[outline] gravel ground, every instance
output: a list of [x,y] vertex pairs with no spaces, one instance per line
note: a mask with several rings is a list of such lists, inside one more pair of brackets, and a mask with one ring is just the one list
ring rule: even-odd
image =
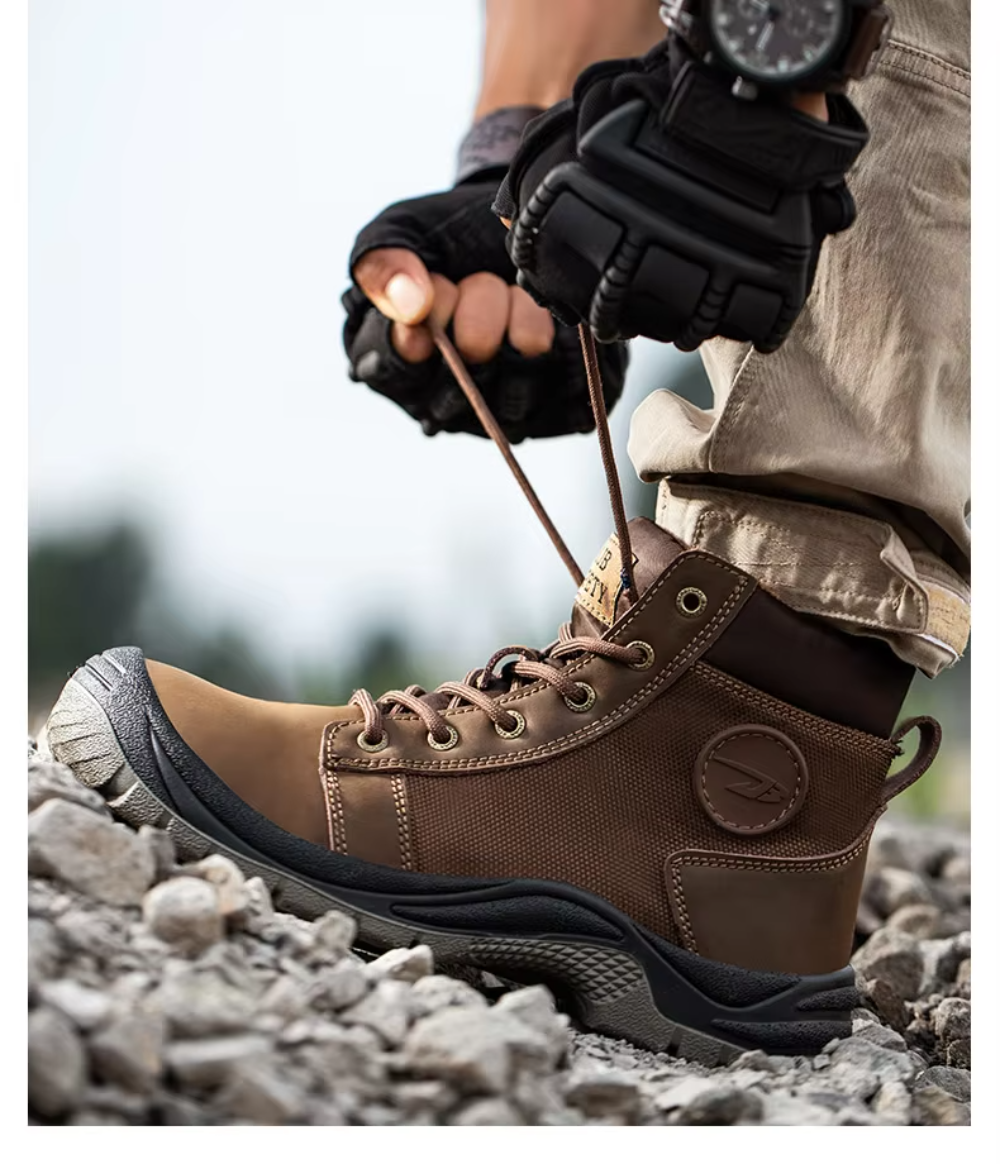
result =
[[969,930],[970,876],[968,840],[963,834],[885,821],[875,834],[858,927],[857,970],[866,1008],[856,1012],[852,1038],[832,1042],[814,1059],[746,1052],[726,1068],[710,1069],[572,1028],[541,985],[511,990],[488,976],[481,989],[436,971],[427,947],[395,950],[367,963],[351,951],[355,923],[336,911],[310,923],[274,910],[266,886],[219,855],[178,866],[169,834],[145,827],[137,833],[112,820],[101,798],[28,742],[29,1118],[35,1124],[102,1125],[285,1124],[446,1125],[712,1124],[959,1125],[970,1123],[971,944]]

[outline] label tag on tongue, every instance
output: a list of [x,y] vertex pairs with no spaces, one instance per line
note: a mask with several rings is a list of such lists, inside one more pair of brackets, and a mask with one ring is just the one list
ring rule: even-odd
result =
[[[616,621],[618,602],[624,587],[621,576],[622,562],[620,546],[616,535],[612,534],[592,564],[578,590],[576,601],[586,612],[605,626],[609,627]],[[633,567],[638,560],[633,552]]]

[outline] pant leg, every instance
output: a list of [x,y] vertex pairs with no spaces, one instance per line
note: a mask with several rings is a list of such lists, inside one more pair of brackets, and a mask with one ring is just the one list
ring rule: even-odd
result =
[[854,85],[851,96],[868,122],[872,138],[849,180],[860,211],[854,228],[825,242],[810,300],[784,347],[767,357],[736,341],[714,340],[701,348],[716,400],[712,411],[699,410],[669,391],[651,394],[633,416],[628,452],[643,480],[661,480],[657,520],[682,540],[732,561],[793,607],[834,621],[845,630],[884,637],[900,655],[932,675],[955,662],[966,647],[969,632],[970,162],[969,0],[892,0],[896,21],[891,41],[874,76]]

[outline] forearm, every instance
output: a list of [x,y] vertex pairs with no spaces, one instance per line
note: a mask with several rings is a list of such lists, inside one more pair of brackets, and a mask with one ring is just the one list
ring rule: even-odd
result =
[[643,55],[666,34],[655,0],[487,0],[486,30],[480,93],[475,112],[476,119],[504,106],[533,105],[546,108],[569,96],[578,73],[596,61]]

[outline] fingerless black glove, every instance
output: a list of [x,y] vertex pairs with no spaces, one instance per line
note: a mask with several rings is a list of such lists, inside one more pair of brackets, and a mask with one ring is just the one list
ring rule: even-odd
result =
[[[400,202],[389,207],[360,232],[350,259],[351,272],[364,254],[377,248],[400,247],[416,253],[428,269],[456,282],[476,272],[489,271],[513,285],[517,273],[506,251],[506,230],[489,208],[504,170],[494,165],[473,174],[447,192]],[[470,372],[512,444],[526,438],[588,432],[594,428],[582,355],[574,329],[558,324],[551,352],[537,357],[525,358],[505,341],[497,355],[487,363],[470,367]],[[341,300],[348,314],[343,333],[351,377],[393,400],[418,421],[429,436],[441,431],[486,434],[438,353],[423,363],[410,364],[397,354],[391,343],[391,322],[375,309],[355,284]],[[602,347],[600,356],[606,403],[609,412],[621,395],[628,355],[624,343]]]
[[846,96],[829,96],[830,124],[812,118],[775,99],[742,100],[731,93],[732,79],[702,63],[674,36],[643,58],[599,63],[579,76],[572,98],[549,110],[528,127],[495,202],[494,212],[514,221],[507,243],[522,285],[566,323],[588,322],[604,342],[643,335],[690,350],[714,335],[752,342],[760,351],[772,351],[783,342],[808,297],[824,237],[851,226],[856,212],[844,176],[868,140],[865,123]]

